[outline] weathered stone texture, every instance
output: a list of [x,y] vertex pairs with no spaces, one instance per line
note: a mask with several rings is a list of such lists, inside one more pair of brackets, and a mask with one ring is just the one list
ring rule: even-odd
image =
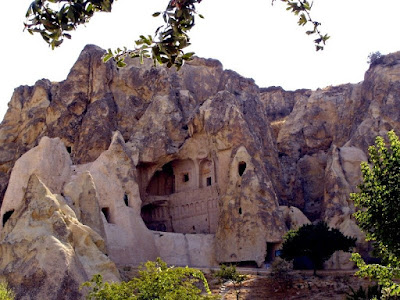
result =
[[67,204],[62,196],[53,194],[49,190],[36,175],[32,175],[29,180],[22,206],[16,209],[6,223],[1,233],[0,250],[0,258],[1,276],[6,278],[10,285],[16,293],[17,299],[79,299],[83,298],[79,288],[81,283],[89,279],[95,274],[102,273],[104,277],[111,281],[119,281],[118,271],[115,265],[105,254],[105,242],[98,234],[89,227],[82,224],[78,221],[73,211]]
[[[348,198],[361,180],[359,163],[366,160],[367,149],[378,135],[383,135],[390,129],[400,130],[399,104],[400,98],[400,52],[386,56],[367,71],[363,82],[315,90],[300,90],[291,92],[275,87],[260,89],[253,81],[223,68],[219,61],[196,58],[178,71],[154,66],[147,61],[141,66],[136,59],[128,59],[126,68],[118,69],[111,61],[104,64],[100,59],[105,51],[90,44],[85,48],[65,81],[57,83],[41,80],[32,87],[23,86],[16,89],[4,120],[0,126],[0,198],[3,202],[0,214],[2,219],[23,209],[28,179],[35,173],[52,194],[63,194],[63,201],[68,204],[79,222],[91,227],[105,242],[105,250],[113,261],[119,264],[134,264],[163,255],[174,261],[180,258],[171,254],[176,247],[185,244],[184,255],[192,255],[200,244],[209,245],[213,248],[196,259],[186,257],[181,260],[197,266],[225,262],[255,261],[260,266],[282,240],[282,236],[287,229],[321,219],[350,235],[357,236],[361,248],[363,237],[352,217],[355,208]],[[327,264],[337,268],[345,262],[340,254]],[[171,232],[162,237],[148,228]],[[42,280],[46,276],[39,272],[33,275]],[[172,248],[162,248],[163,241]],[[77,282],[85,277],[77,274]]]

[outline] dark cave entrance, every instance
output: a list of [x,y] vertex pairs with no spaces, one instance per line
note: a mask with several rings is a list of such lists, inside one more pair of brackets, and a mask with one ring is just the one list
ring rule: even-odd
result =
[[238,172],[239,176],[242,176],[243,175],[245,171],[247,166],[246,162],[242,161],[240,163],[239,161],[238,168]]
[[151,179],[146,191],[148,195],[160,196],[161,195],[169,195],[175,192],[175,178],[173,168],[171,162],[164,165],[161,170],[155,172],[155,173]]
[[4,227],[6,223],[14,212],[14,208],[13,210],[8,211],[3,215],[3,219],[2,221],[3,227]]

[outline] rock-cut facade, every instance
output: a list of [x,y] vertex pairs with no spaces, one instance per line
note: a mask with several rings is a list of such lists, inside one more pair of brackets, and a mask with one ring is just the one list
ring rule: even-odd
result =
[[[285,91],[279,87],[259,88],[253,81],[223,67],[217,60],[196,58],[178,71],[128,59],[127,67],[119,69],[112,62],[104,63],[100,60],[105,51],[91,44],[85,48],[64,82],[40,80],[33,86],[21,86],[15,90],[6,115],[0,126],[0,198],[2,202],[0,213],[0,258],[1,274],[25,299],[38,299],[51,293],[70,300],[82,297],[78,284],[101,272],[108,280],[121,280],[117,269],[138,264],[160,257],[170,264],[210,267],[223,263],[251,264],[261,267],[273,260],[287,230],[313,221],[324,220],[346,234],[358,237],[358,251],[369,252],[352,215],[355,209],[349,198],[361,179],[359,163],[366,160],[367,149],[377,135],[384,135],[389,129],[399,130],[400,74],[400,53],[389,54],[370,67],[363,82],[316,90]],[[328,268],[351,268],[346,255],[337,254],[326,264]],[[32,291],[32,282],[41,283],[41,288]]]

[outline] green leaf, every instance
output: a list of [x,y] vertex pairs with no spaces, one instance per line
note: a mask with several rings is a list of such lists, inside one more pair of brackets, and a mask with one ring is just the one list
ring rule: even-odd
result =
[[105,54],[102,58],[104,63],[105,62],[106,62],[110,60],[113,56],[113,54],[112,53],[109,53]]
[[190,52],[185,54],[181,57],[185,60],[187,60],[191,59],[191,57],[196,53],[192,52]]

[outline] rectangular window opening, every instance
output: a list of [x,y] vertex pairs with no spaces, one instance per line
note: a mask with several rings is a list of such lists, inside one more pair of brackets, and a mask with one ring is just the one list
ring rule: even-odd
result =
[[183,176],[183,182],[188,182],[189,180],[189,174],[188,173],[184,173]]

